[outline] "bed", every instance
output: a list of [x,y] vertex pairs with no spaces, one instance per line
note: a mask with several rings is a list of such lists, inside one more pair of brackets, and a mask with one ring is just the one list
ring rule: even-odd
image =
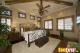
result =
[[41,38],[42,37],[46,37],[46,31],[44,30],[35,30],[33,31],[21,32],[21,34],[24,38],[28,45],[28,47],[30,47],[30,43],[35,41]]

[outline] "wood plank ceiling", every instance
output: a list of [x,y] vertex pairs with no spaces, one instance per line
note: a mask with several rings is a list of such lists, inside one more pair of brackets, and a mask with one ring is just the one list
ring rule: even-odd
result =
[[[11,5],[11,4],[22,3],[35,1],[40,1],[38,0],[6,0],[5,3]],[[51,1],[55,2],[53,3],[61,4],[69,6],[72,6],[73,4],[74,3],[62,0],[42,0],[45,1],[49,1],[47,2]]]

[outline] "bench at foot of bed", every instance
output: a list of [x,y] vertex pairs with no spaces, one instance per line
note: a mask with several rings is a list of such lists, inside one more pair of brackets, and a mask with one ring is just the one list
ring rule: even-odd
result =
[[35,43],[36,46],[41,47],[46,44],[49,40],[50,39],[46,36],[42,37],[36,40]]

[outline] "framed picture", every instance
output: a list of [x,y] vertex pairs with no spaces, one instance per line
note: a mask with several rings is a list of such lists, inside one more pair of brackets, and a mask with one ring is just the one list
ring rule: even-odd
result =
[[26,18],[26,13],[20,12],[18,12],[18,17],[21,18]]
[[35,16],[34,15],[30,15],[30,19],[33,20],[35,20]]

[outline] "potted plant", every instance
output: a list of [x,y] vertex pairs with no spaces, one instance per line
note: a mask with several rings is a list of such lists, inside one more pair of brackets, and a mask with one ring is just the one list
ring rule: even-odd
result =
[[63,39],[64,39],[64,31],[62,30],[60,30],[60,38]]
[[74,43],[70,44],[71,49],[72,48],[76,48],[76,51],[73,53],[80,53],[80,43]]
[[6,50],[10,44],[9,40],[8,39],[7,33],[9,32],[8,29],[9,27],[5,24],[1,24],[0,22],[0,53],[5,53]]
[[50,34],[50,33],[49,29],[46,29],[47,35],[48,37]]

